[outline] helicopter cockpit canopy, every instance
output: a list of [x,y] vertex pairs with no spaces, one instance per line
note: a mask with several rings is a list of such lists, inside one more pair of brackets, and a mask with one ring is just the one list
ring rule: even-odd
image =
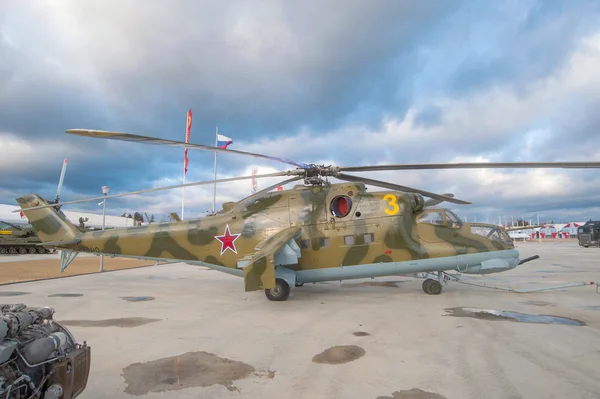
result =
[[504,244],[512,245],[513,241],[507,232],[494,225],[480,224],[473,223],[471,226],[471,232],[474,234],[480,235],[486,238],[490,239],[494,241],[498,241]]
[[[447,209],[429,209],[417,214],[417,224],[426,224],[455,229],[460,229],[465,223],[453,212]],[[493,241],[498,241],[504,244],[512,245],[512,240],[506,232],[494,225],[471,223],[470,225],[471,233],[474,234],[480,235]]]
[[420,213],[417,217],[417,223],[423,223],[447,227],[455,229],[460,229],[463,224],[462,220],[455,214],[451,211],[446,209],[433,209],[429,210],[426,210]]

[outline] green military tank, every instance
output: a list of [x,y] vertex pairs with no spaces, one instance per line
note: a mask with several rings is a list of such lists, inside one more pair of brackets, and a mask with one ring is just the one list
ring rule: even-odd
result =
[[41,254],[50,253],[51,251],[44,247],[36,244],[42,243],[31,227],[20,226],[4,221],[0,221],[0,255],[5,254]]

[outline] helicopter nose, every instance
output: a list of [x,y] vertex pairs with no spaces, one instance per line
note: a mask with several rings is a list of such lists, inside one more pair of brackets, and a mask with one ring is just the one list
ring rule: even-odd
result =
[[519,252],[517,250],[513,250],[515,254],[514,257],[513,257],[506,259],[509,266],[509,269],[513,269],[519,265],[520,264],[521,264]]

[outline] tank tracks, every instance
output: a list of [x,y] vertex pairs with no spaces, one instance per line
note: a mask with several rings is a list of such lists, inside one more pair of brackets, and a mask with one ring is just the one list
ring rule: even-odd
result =
[[0,255],[11,255],[22,254],[20,255],[29,254],[42,254],[53,253],[55,250],[50,250],[45,248],[41,246],[31,245],[24,245],[14,244],[12,245],[0,245]]

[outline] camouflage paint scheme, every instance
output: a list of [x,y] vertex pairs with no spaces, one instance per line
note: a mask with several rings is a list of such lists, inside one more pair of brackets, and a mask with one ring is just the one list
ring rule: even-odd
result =
[[[367,193],[362,183],[344,183],[314,187],[299,185],[290,190],[271,192],[257,198],[249,197],[238,202],[224,204],[224,209],[217,214],[198,219],[152,224],[140,227],[115,228],[103,231],[81,232],[69,222],[62,212],[52,207],[31,210],[27,208],[48,204],[45,200],[34,194],[21,197],[16,200],[44,245],[71,251],[199,263],[225,271],[229,269],[240,275],[238,262],[245,257],[252,262],[244,268],[245,290],[249,291],[275,288],[274,254],[291,239],[302,249],[297,264],[285,266],[294,271],[302,271],[447,257],[484,252],[514,250],[513,242],[504,230],[494,225],[458,223],[452,226],[450,212],[443,208],[425,207],[425,199],[419,194],[390,191]],[[335,217],[330,206],[337,196],[345,196],[351,205],[345,217]],[[439,212],[443,219],[442,225],[415,222],[430,212]],[[473,228],[481,228],[491,233],[492,239],[472,232]]]

